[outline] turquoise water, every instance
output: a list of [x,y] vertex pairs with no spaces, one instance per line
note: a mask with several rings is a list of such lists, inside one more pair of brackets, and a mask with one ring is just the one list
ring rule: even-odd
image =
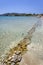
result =
[[19,17],[15,16],[14,17],[12,16],[13,17],[9,16],[0,16],[0,58],[1,56],[2,55],[11,47],[15,46],[18,41],[23,38],[32,27],[38,20],[39,22],[39,18],[31,16],[30,17],[24,16],[17,16]]

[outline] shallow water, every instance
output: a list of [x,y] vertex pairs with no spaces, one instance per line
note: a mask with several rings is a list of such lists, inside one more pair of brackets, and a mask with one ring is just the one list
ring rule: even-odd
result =
[[31,17],[24,16],[20,17],[22,16],[16,17],[18,16],[11,17],[7,16],[9,17],[5,16],[0,16],[0,57],[7,52],[10,48],[11,47],[15,46],[16,45],[16,41],[17,42],[24,37],[27,33],[32,27],[36,22],[40,20],[39,18],[31,16]]

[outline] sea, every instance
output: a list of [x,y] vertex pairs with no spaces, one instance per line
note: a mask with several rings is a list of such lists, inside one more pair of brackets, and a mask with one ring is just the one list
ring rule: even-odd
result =
[[[33,16],[0,16],[0,58],[7,52],[8,52],[9,49],[16,45],[17,45],[17,44],[20,40],[24,38],[24,36],[26,36],[28,31],[32,28],[33,25],[39,21],[41,22],[41,19],[39,17]],[[35,51],[36,49],[37,51],[37,53],[41,54],[39,53],[41,52],[42,54],[41,55],[43,55],[42,51],[43,49],[43,43],[42,45],[43,41],[43,24],[40,28],[40,26],[35,28],[37,29],[36,30],[33,35],[31,42],[31,46],[33,46]],[[39,52],[38,51],[39,49],[41,51]]]

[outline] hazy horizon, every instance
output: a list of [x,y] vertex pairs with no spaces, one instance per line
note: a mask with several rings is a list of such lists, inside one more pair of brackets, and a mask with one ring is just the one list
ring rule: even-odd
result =
[[43,12],[43,0],[0,0],[0,14],[6,13],[10,13],[14,12],[17,13],[15,12],[20,13],[30,13],[34,14],[32,13],[38,14],[42,14]]

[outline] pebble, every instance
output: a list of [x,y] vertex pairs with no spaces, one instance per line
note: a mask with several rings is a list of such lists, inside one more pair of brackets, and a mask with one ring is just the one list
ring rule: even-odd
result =
[[15,62],[16,64],[17,60],[17,55],[15,54],[13,58],[12,56],[11,62]]
[[16,51],[15,54],[17,55],[21,54],[21,51]]
[[15,65],[14,61],[13,63],[12,61],[11,65]]
[[16,63],[21,61],[22,57],[20,53],[22,52],[19,51],[14,54],[13,55],[11,61],[12,62]]
[[12,57],[10,57],[9,56],[8,61],[10,61]]
[[18,59],[18,62],[20,62],[22,58],[21,54],[20,54],[17,59]]

